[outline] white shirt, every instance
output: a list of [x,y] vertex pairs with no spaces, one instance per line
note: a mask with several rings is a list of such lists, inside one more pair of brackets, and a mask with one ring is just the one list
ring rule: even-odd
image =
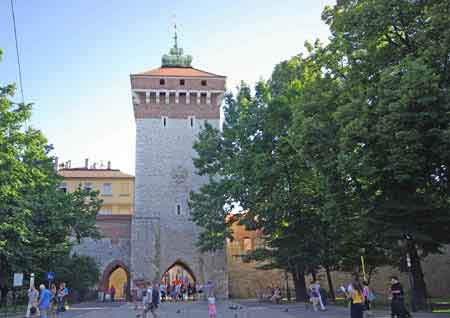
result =
[[150,303],[152,300],[152,288],[148,288],[147,291],[147,303]]

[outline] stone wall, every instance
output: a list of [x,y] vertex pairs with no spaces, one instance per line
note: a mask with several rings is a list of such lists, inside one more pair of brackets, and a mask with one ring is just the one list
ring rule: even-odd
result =
[[81,244],[75,246],[71,252],[92,257],[96,260],[100,267],[101,273],[103,274],[106,268],[113,263],[120,263],[126,266],[125,270],[128,270],[130,263],[130,228],[131,216],[125,215],[111,215],[107,216],[97,216],[97,226],[102,237],[100,240],[87,239],[83,239]]
[[[278,286],[285,290],[286,282],[284,272],[276,270],[267,271],[258,269],[259,263],[244,263],[241,256],[246,253],[246,249],[253,249],[262,243],[260,232],[256,231],[247,231],[244,226],[234,223],[232,226],[234,241],[227,241],[227,266],[229,274],[229,289],[231,297],[242,298],[255,298],[257,289]],[[426,258],[422,263],[428,292],[431,297],[450,297],[450,246],[446,246],[443,251],[443,255],[433,255]],[[387,292],[390,285],[390,276],[394,275],[398,276],[405,289],[409,291],[409,282],[407,273],[400,273],[397,269],[387,266],[378,268],[372,275],[371,280],[371,286],[377,294],[381,300],[387,300],[388,294]],[[332,272],[333,287],[338,296],[343,296],[339,291],[340,286],[348,286],[351,280],[351,273],[339,272]],[[320,280],[322,287],[329,291],[328,283],[325,271],[320,271],[317,275]],[[307,274],[306,278],[307,286],[312,277]],[[290,277],[289,282],[290,288],[294,288]]]
[[[229,295],[233,298],[257,298],[257,291],[261,291],[269,288],[279,287],[285,290],[286,286],[286,277],[284,272],[279,270],[262,270],[258,268],[263,264],[255,262],[247,263],[242,261],[242,256],[249,250],[255,249],[262,244],[261,236],[259,231],[247,231],[244,227],[236,222],[232,224],[233,238],[235,239],[227,241],[227,266],[229,277]],[[294,287],[291,280],[290,280],[290,288]],[[289,280],[291,275],[288,275]]]
[[[442,255],[432,255],[427,257],[422,263],[426,285],[430,297],[446,297],[450,296],[450,247],[446,246]],[[390,285],[390,276],[394,275],[398,276],[406,291],[409,290],[409,281],[407,273],[400,273],[398,269],[389,266],[385,266],[377,269],[371,278],[371,286],[377,294],[382,295],[383,299],[387,299],[387,291]],[[346,286],[351,278],[350,273],[334,272],[332,273],[334,288],[336,289],[342,285]],[[326,275],[323,271],[320,275],[323,286],[328,288],[327,284]]]
[[424,273],[428,290],[430,295],[434,297],[450,296],[450,247],[448,244],[444,249],[442,255],[433,255],[429,256],[423,261],[423,265]]

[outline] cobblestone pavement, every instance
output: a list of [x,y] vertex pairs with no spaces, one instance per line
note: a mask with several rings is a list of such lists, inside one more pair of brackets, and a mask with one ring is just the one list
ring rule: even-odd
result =
[[[284,317],[299,318],[350,318],[349,310],[347,307],[337,306],[328,306],[326,311],[313,312],[312,306],[307,306],[302,303],[284,304],[276,305],[269,303],[261,303],[255,300],[241,300],[243,301],[238,301],[240,305],[244,306],[249,309],[254,308],[259,308],[263,307],[265,311],[270,311],[273,313],[284,313]],[[374,310],[371,318],[391,318],[389,310],[387,307],[381,307]],[[449,318],[450,315],[444,314],[435,314],[423,312],[418,313],[413,313],[413,318]],[[280,317],[282,316],[275,315],[272,317]]]
[[[323,312],[315,312],[304,304],[286,304],[276,305],[249,300],[235,301],[218,301],[218,318],[350,318],[348,309],[344,307],[329,306],[327,311]],[[133,305],[128,303],[86,303],[75,305],[66,312],[61,315],[60,318],[135,318],[141,311],[134,311]],[[207,303],[200,301],[199,302],[177,303],[163,303],[158,313],[159,318],[208,318]],[[449,318],[450,315],[441,314],[419,313],[415,313],[412,318]],[[390,315],[386,308],[379,308],[379,310],[375,310],[373,318],[390,318]],[[148,313],[147,318],[152,318],[151,313]]]
[[[102,303],[93,303],[82,306],[75,306],[61,316],[61,318],[135,318],[137,313],[141,313],[141,311],[134,311],[133,305],[124,302],[120,306]],[[291,316],[285,314],[276,309],[260,307],[254,307],[248,308],[230,301],[219,301],[217,306],[218,312],[217,318],[290,318]],[[208,318],[207,302],[189,302],[187,303],[166,303],[162,304],[158,312],[158,318]],[[151,313],[148,313],[147,318],[152,318]]]

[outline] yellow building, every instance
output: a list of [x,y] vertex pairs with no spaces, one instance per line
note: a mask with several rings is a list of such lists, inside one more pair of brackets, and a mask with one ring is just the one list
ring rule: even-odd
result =
[[81,168],[63,168],[58,170],[58,174],[64,178],[59,188],[64,191],[73,191],[80,186],[94,190],[100,191],[99,197],[104,201],[98,215],[129,215],[133,214],[134,188],[134,176],[124,173],[117,169],[112,169],[108,162],[108,168],[104,169],[92,168],[85,167]]
[[[97,227],[102,236],[111,240],[112,244],[116,244],[121,239],[130,237],[130,229],[131,217],[133,213],[134,193],[134,176],[124,173],[117,169],[112,169],[109,161],[107,168],[101,169],[88,167],[87,160],[84,168],[68,168],[67,166],[58,170],[58,174],[64,178],[60,186],[61,191],[70,192],[76,190],[79,186],[99,191],[99,197],[103,200],[103,204],[97,216]],[[124,289],[128,282],[128,273],[121,267],[113,267],[102,283],[102,289],[114,287],[116,291],[115,298],[124,298]]]

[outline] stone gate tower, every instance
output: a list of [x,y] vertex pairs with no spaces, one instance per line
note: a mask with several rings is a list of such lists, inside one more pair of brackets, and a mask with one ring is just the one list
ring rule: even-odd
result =
[[218,128],[220,124],[220,108],[225,88],[225,77],[196,69],[191,67],[192,57],[184,54],[182,48],[178,48],[175,34],[175,43],[169,54],[162,56],[162,66],[156,69],[131,75],[131,85],[136,126],[136,165],[135,188],[135,209],[132,220],[131,235],[131,282],[159,280],[164,273],[175,264],[182,265],[201,284],[210,280],[214,282],[218,294],[226,297],[228,292],[225,253],[221,252],[203,254],[197,250],[195,244],[199,230],[191,220],[188,201],[190,191],[197,189],[208,180],[196,174],[192,159],[195,155],[193,144],[206,121]]

